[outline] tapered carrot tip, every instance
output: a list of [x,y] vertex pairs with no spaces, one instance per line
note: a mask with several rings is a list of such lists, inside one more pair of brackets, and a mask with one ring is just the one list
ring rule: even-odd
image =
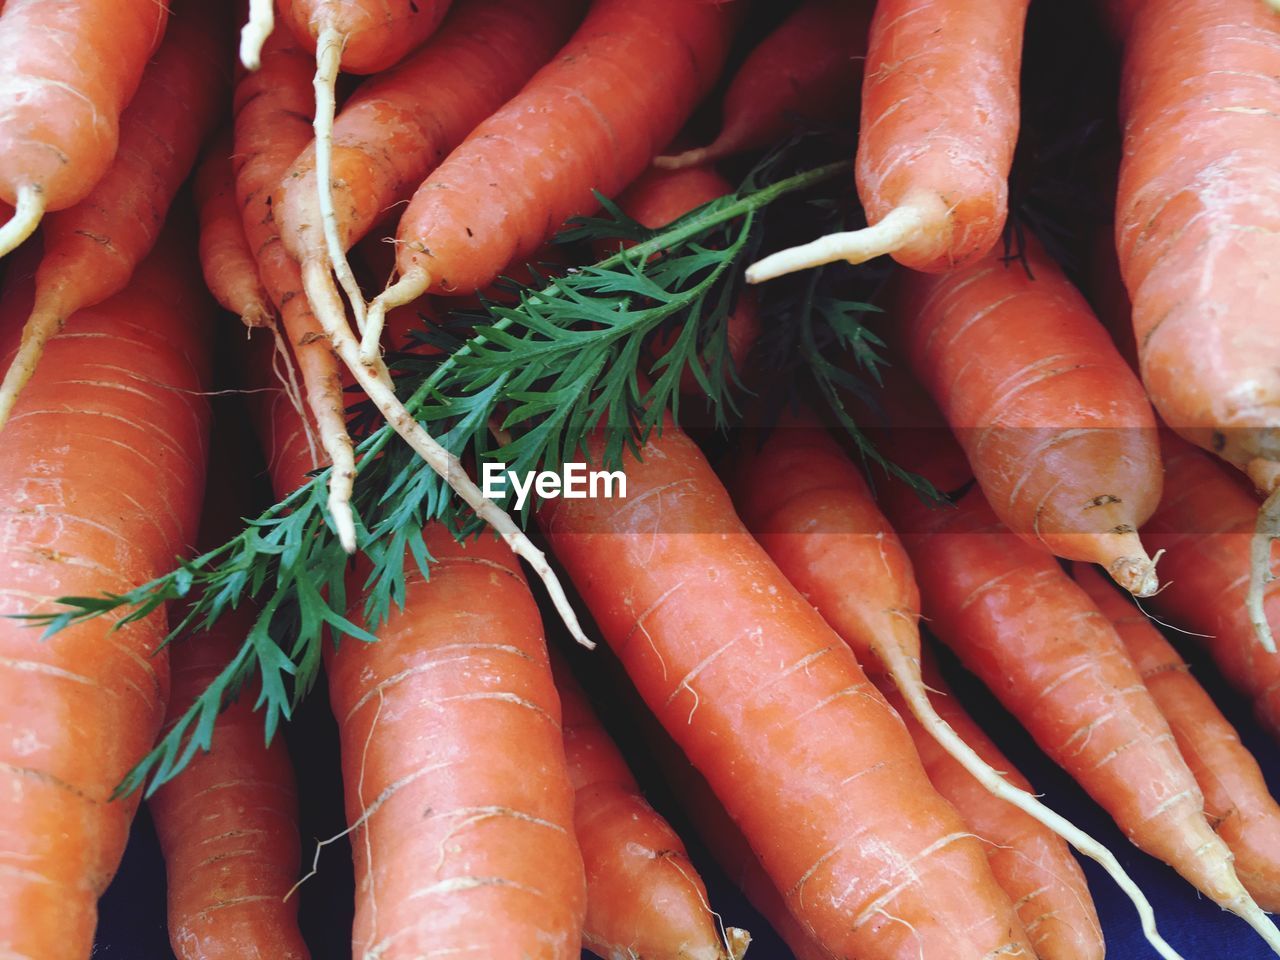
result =
[[18,191],[13,215],[0,229],[0,257],[7,255],[29,238],[41,221],[45,208],[45,203],[42,191],[31,185],[24,185]]
[[1272,461],[1255,461],[1248,466],[1249,475],[1259,487],[1269,494],[1259,511],[1251,547],[1250,581],[1246,596],[1246,607],[1258,639],[1267,652],[1276,653],[1276,645],[1265,607],[1267,586],[1278,577],[1272,573],[1272,545],[1280,536],[1280,465]]
[[697,165],[714,158],[715,142],[707,147],[695,148],[678,154],[658,156],[654,159],[653,164],[657,168],[667,170],[678,170]]
[[740,960],[746,953],[751,941],[751,937],[748,931],[740,928],[729,927],[725,931],[726,944],[730,960]]
[[856,265],[883,255],[897,252],[908,246],[918,247],[926,244],[944,249],[948,213],[941,200],[921,198],[916,201],[895,208],[875,224],[860,230],[830,234],[809,243],[779,251],[751,265],[745,275],[748,283],[755,284],[796,272],[843,260]]
[[1115,558],[1108,566],[1108,571],[1115,582],[1136,597],[1149,597],[1158,592],[1160,584],[1156,570],[1156,561],[1149,557],[1144,552],[1139,556],[1123,556]]
[[274,28],[274,7],[273,0],[250,0],[248,18],[241,32],[240,39],[240,59],[245,68],[251,71],[259,69],[261,62],[261,50]]

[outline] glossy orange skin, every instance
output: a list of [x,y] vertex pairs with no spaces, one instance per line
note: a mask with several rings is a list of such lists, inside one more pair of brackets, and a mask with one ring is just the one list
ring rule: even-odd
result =
[[[334,122],[332,172],[334,203],[340,236],[348,247],[364,236],[390,207],[409,199],[427,174],[483,120],[502,106],[555,53],[581,17],[583,0],[481,0],[461,6],[430,41],[403,63],[361,85],[343,107]],[[291,255],[298,261],[328,257],[318,207],[313,142],[285,173],[281,235]]]
[[[695,166],[674,171],[651,168],[643,174],[620,195],[617,202],[625,213],[646,227],[661,228],[698,207],[733,192],[733,186],[711,167]],[[761,328],[755,296],[748,290],[743,292],[736,307],[726,322],[725,346],[735,371],[741,372],[751,349],[760,335]],[[702,395],[702,389],[692,371],[686,370],[680,381],[681,392],[689,396]],[[667,333],[660,333],[653,345],[658,356],[662,355],[679,334],[678,329]],[[597,252],[603,257],[615,252],[601,243]]]
[[[1234,475],[1205,454],[1165,431],[1161,437],[1166,473],[1166,494],[1142,533],[1153,548],[1167,551],[1161,562],[1161,573],[1172,585],[1149,601],[1158,614],[1181,628],[1206,636],[1195,638],[1206,648],[1226,678],[1252,701],[1257,718],[1275,736],[1280,737],[1280,658],[1263,650],[1247,614],[1244,600],[1249,580],[1251,542],[1259,503],[1242,477]],[[1280,580],[1265,587],[1264,609],[1272,627],[1280,627]],[[1280,575],[1280,566],[1273,547],[1272,572]]]
[[144,73],[137,92],[119,120],[119,147],[109,168],[85,198],[74,207],[45,217],[43,224],[45,255],[37,275],[36,309],[50,311],[63,318],[83,307],[95,304],[123,289],[136,266],[157,241],[173,200],[192,169],[201,146],[222,113],[230,86],[231,30],[227,11],[215,3],[187,0],[171,15],[163,43]]
[[721,133],[705,149],[709,160],[770,146],[794,130],[796,117],[812,121],[829,122],[846,119],[852,122],[856,114],[871,15],[871,4],[854,0],[806,0],[753,50],[738,69],[723,97]]
[[[305,960],[310,956],[297,925],[298,898],[283,899],[299,877],[300,846],[297,830],[297,799],[291,766],[283,738],[277,735],[269,747],[264,745],[262,715],[253,711],[255,693],[246,690],[217,719],[210,751],[196,754],[186,768],[148,801],[165,860],[168,888],[168,923],[171,946],[180,960],[242,960],[246,958]],[[223,614],[210,631],[178,642],[171,649],[172,695],[166,722],[174,723],[238,651],[258,612],[250,605]]]
[[715,916],[711,913],[706,889],[677,833],[646,801],[621,752],[598,721],[587,699],[563,661],[552,655],[552,669],[561,703],[566,761],[575,793],[574,828],[585,864],[587,883],[587,910],[584,928],[584,947],[605,958],[634,956],[664,960],[722,960],[724,953]]
[[1018,261],[1005,263],[994,254],[968,267],[944,275],[903,277],[898,315],[904,350],[917,377],[935,400],[965,451],[977,480],[1003,523],[1028,541],[1063,557],[1111,564],[1116,536],[1129,535],[1153,513],[1160,496],[1162,480],[1155,417],[1141,386],[1082,297],[1034,241],[1026,250],[1031,277]]
[[314,54],[318,37],[326,26],[339,31],[344,40],[341,61],[342,71],[360,74],[373,74],[388,69],[423,42],[435,31],[450,7],[450,0],[277,0],[278,15],[308,52]]
[[543,67],[515,97],[482,124],[424,181],[400,220],[396,262],[402,275],[417,267],[428,271],[431,292],[465,296],[490,284],[507,264],[531,253],[568,218],[597,209],[593,190],[612,197],[636,177],[672,138],[717,77],[725,59],[741,5],[668,0],[596,0],[579,29],[549,64]]
[[1100,804],[1137,846],[1173,867],[1199,889],[1219,902],[1233,897],[1228,851],[1205,822],[1201,791],[1177,749],[1167,723],[1109,621],[1048,554],[1026,543],[1002,525],[975,487],[951,509],[930,509],[904,488],[892,491],[889,511],[913,559],[930,629],[980,678],[1048,754]]
[[1258,763],[1240,741],[1239,736],[1191,673],[1189,667],[1149,619],[1091,568],[1078,566],[1073,575],[1113,624],[1146,685],[1168,721],[1180,751],[1204,793],[1206,817],[1234,853],[1236,872],[1259,905],[1270,913],[1280,909],[1280,808],[1269,792]]
[[988,957],[1000,949],[1029,951],[1016,914],[991,875],[984,852],[929,784],[904,726],[860,669],[851,651],[785,578],[741,524],[725,491],[696,446],[670,422],[641,448],[641,462],[627,459],[627,499],[554,500],[544,505],[540,518],[549,542],[644,700],[719,796],[795,913],[831,952],[873,960],[914,960],[934,953],[962,960]]
[[[76,315],[66,331],[49,340],[42,365],[17,402],[5,434],[5,453],[0,462],[0,615],[51,609],[50,598],[124,592],[165,572],[194,542],[204,481],[208,408],[200,391],[208,387],[208,333],[212,310],[195,268],[194,242],[174,231],[139,269],[124,292]],[[138,796],[109,801],[115,787],[150,748],[161,726],[169,686],[168,655],[155,652],[167,630],[160,613],[112,632],[113,617],[91,620],[42,642],[39,632],[14,619],[0,621],[0,955],[82,960],[92,951],[98,897],[112,878],[122,856]],[[11,262],[1,310],[0,362],[11,356],[32,300],[31,263]]]
[[856,162],[857,191],[870,224],[917,197],[941,203],[947,213],[940,230],[932,231],[892,254],[899,263],[916,270],[939,272],[966,265],[988,253],[999,239],[1007,215],[1008,179],[1019,126],[1019,75],[1027,0],[879,0],[872,19],[862,91],[861,125]]
[[1163,420],[1185,438],[1243,468],[1254,458],[1280,462],[1280,324],[1257,320],[1271,315],[1280,296],[1280,179],[1274,158],[1280,154],[1280,94],[1274,79],[1280,72],[1280,21],[1266,4],[1245,0],[1149,0],[1128,13],[1121,100],[1124,146],[1117,200],[1115,237],[1125,283],[1133,300],[1133,324],[1145,386]]
[[169,5],[151,0],[6,0],[0,19],[0,62],[5,65],[0,81],[0,101],[8,105],[0,124],[0,198],[13,205],[20,185],[37,186],[48,210],[61,210],[80,202],[108,170],[117,150],[120,116],[137,88],[146,64],[165,33]]

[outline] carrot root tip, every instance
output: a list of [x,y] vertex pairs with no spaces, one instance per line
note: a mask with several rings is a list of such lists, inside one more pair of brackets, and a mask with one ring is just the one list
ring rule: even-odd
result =
[[796,272],[843,260],[853,264],[858,264],[895,251],[932,231],[933,219],[922,205],[909,204],[895,208],[876,224],[860,230],[830,234],[809,243],[776,252],[749,266],[746,272],[746,282],[756,284]]
[[360,346],[360,360],[366,365],[373,365],[380,356],[380,341],[387,311],[412,302],[422,296],[430,285],[430,275],[418,266],[407,271],[398,281],[388,287],[370,303]]
[[1154,559],[1143,553],[1136,556],[1121,556],[1114,559],[1108,566],[1108,572],[1114,581],[1135,597],[1145,598],[1159,593],[1160,585],[1156,568],[1159,554]]
[[697,165],[704,162],[712,156],[712,146],[691,149],[678,154],[657,156],[652,163],[657,168],[665,170],[678,170]]
[[744,929],[733,927],[728,927],[724,931],[729,960],[742,960],[752,940],[750,933]]
[[261,61],[261,50],[274,29],[274,7],[273,0],[249,0],[248,18],[241,31],[239,55],[242,63],[247,70],[254,71],[260,68]]
[[1246,597],[1246,606],[1257,637],[1267,653],[1276,653],[1276,646],[1265,608],[1266,587],[1277,578],[1271,569],[1272,544],[1280,537],[1280,485],[1270,494],[1260,509],[1251,543],[1251,560],[1250,579]]
[[45,203],[42,191],[34,185],[25,184],[18,188],[14,212],[9,221],[0,228],[0,257],[7,255],[28,239],[38,226],[45,211]]
[[0,384],[0,431],[6,425],[20,393],[32,377],[41,358],[46,344],[60,329],[62,318],[59,313],[48,310],[32,312],[23,329],[19,348]]

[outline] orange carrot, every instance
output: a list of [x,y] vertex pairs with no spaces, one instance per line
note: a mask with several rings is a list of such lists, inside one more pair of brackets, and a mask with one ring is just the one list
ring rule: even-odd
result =
[[7,421],[17,396],[34,371],[46,342],[76,310],[98,303],[124,288],[138,263],[155,243],[171,202],[194,164],[201,142],[213,127],[229,82],[223,62],[229,38],[224,10],[217,5],[188,0],[170,20],[165,41],[145,73],[138,93],[119,121],[119,149],[104,175],[78,205],[45,218],[44,259],[38,272],[36,300],[24,330],[21,348],[8,367],[0,390],[0,429]]
[[1280,808],[1269,792],[1257,762],[1241,742],[1237,733],[1192,675],[1189,667],[1145,615],[1108,585],[1091,567],[1076,564],[1072,575],[1115,627],[1129,655],[1170,726],[1181,753],[1204,793],[1206,817],[1234,854],[1237,874],[1261,907],[1271,913],[1280,908]]
[[9,253],[33,232],[45,211],[67,209],[84,199],[106,172],[116,154],[121,114],[136,90],[146,64],[165,33],[169,5],[151,0],[116,0],[108,5],[90,0],[7,0],[0,15],[0,62],[6,66],[0,82],[0,101],[6,105],[0,124],[0,197],[16,211],[0,230],[0,256]]
[[[904,960],[935,955],[964,960],[1031,953],[1014,910],[992,876],[980,845],[930,786],[902,722],[864,676],[852,653],[785,579],[737,519],[727,494],[694,444],[669,421],[627,463],[627,499],[553,500],[541,512],[543,529],[640,694],[713,788],[751,843],[792,910],[831,952],[871,960]],[[603,453],[597,438],[588,453],[593,460]]]
[[890,512],[911,554],[930,627],[995,694],[1051,758],[1061,765],[1111,816],[1136,846],[1169,864],[1212,901],[1244,918],[1276,949],[1280,934],[1234,875],[1230,851],[1205,821],[1201,791],[1179,753],[1167,724],[1109,622],[1049,554],[1040,551],[1002,526],[976,486],[959,499],[954,510],[930,510],[910,491],[900,487],[889,493]]
[[[243,228],[258,265],[259,276],[277,308],[300,372],[307,403],[323,453],[332,466],[328,508],[343,546],[349,551],[355,550],[355,527],[349,504],[355,471],[352,443],[346,429],[343,391],[338,365],[322,328],[308,307],[298,268],[285,249],[274,217],[275,197],[285,172],[312,138],[306,118],[310,108],[308,81],[311,69],[306,53],[286,31],[275,31],[264,46],[260,70],[242,78],[236,87],[233,166]],[[323,465],[314,461],[309,470]]]
[[[1164,562],[1172,586],[1147,602],[1177,626],[1196,633],[1226,678],[1252,701],[1257,718],[1275,736],[1280,737],[1280,658],[1263,650],[1256,640],[1245,600],[1249,584],[1251,534],[1258,502],[1241,480],[1204,454],[1165,430],[1160,436],[1166,473],[1166,494],[1143,532],[1153,547],[1167,551]],[[1280,626],[1280,583],[1272,583],[1265,593],[1263,614],[1273,625]],[[1280,560],[1272,556],[1272,570],[1280,573]]]
[[1272,79],[1280,73],[1280,18],[1255,0],[1148,0],[1130,16],[1125,42],[1121,111],[1125,135],[1116,210],[1116,242],[1124,280],[1133,301],[1133,323],[1144,384],[1161,418],[1179,434],[1242,469],[1268,499],[1258,516],[1249,601],[1259,639],[1270,652],[1276,649],[1262,606],[1272,544],[1280,532],[1280,324],[1258,322],[1280,298],[1280,178],[1273,159],[1280,154],[1280,91]]
[[[657,228],[665,226],[693,209],[732,192],[730,183],[709,167],[687,166],[675,171],[651,170],[642,175],[622,193],[617,202],[625,213],[646,227]],[[724,339],[715,349],[722,351],[729,363],[725,374],[732,375],[743,370],[749,353],[760,335],[760,324],[755,297],[748,293],[743,295],[722,328]],[[652,345],[654,356],[649,358],[650,368],[674,343],[681,330],[660,331]],[[702,395],[705,391],[693,369],[686,369],[681,377],[681,392],[690,396]],[[616,251],[602,249],[601,254],[607,255]]]
[[[286,249],[301,266],[308,291],[333,283],[330,272],[335,270],[360,321],[364,303],[344,253],[368,231],[386,210],[408,199],[428,173],[484,119],[506,102],[556,52],[580,17],[583,0],[480,0],[460,8],[424,47],[393,69],[370,80],[355,92],[333,124],[330,148],[332,223],[318,202],[317,143],[310,144],[285,175],[282,201],[277,212]],[[331,298],[310,293],[312,308],[318,311]],[[337,236],[339,250],[334,256],[325,238],[330,230]]]
[[[138,795],[111,801],[113,790],[153,744],[163,719],[168,689],[168,655],[156,650],[166,631],[163,613],[113,630],[113,618],[93,619],[41,641],[39,632],[7,616],[47,609],[51,597],[118,594],[160,575],[194,541],[205,469],[207,346],[205,337],[212,314],[194,265],[194,243],[175,231],[141,267],[123,293],[77,314],[70,329],[50,340],[45,363],[15,408],[0,461],[0,747],[0,956],[82,960],[92,951],[97,899],[119,865]],[[34,291],[29,272],[12,263],[0,313],[0,357],[16,348],[17,325],[31,308]]]
[[[602,958],[641,957],[651,960],[722,960],[727,955],[708,904],[706,889],[677,833],[647,804],[623,756],[595,716],[585,695],[563,661],[553,655],[551,665],[561,704],[565,754],[575,793],[574,828],[585,863],[587,883],[587,909],[583,936],[584,946]],[[734,940],[749,939],[741,930]]]
[[[1001,776],[1009,767],[964,713],[945,701],[931,702],[921,671],[920,600],[912,565],[901,542],[875,504],[865,481],[831,436],[811,418],[783,418],[761,449],[738,467],[736,497],[743,519],[778,567],[850,647],[886,697],[901,712],[934,785],[958,810],[977,835],[999,847],[1020,851],[1012,860],[992,860],[997,878],[1017,907],[1038,954],[1041,958],[1101,956],[1102,941],[1085,882],[1059,835],[1102,864],[1147,916],[1151,907],[1108,849],[1036,800],[1023,778]],[[962,730],[953,729],[952,717],[962,724]]]
[[366,357],[376,351],[380,311],[417,298],[423,291],[464,295],[490,284],[505,265],[534,251],[550,231],[572,216],[589,212],[597,206],[593,190],[612,196],[645,169],[660,147],[669,141],[714,81],[726,57],[740,4],[719,5],[678,0],[654,0],[640,5],[628,0],[596,0],[583,24],[550,64],[541,69],[517,96],[477,128],[421,185],[400,221],[397,236],[400,279],[372,302],[364,345]]
[[[905,721],[933,787],[954,806],[970,829],[987,843],[987,856],[997,880],[1015,905],[1039,960],[1081,960],[1104,957],[1105,948],[1102,933],[1083,872],[1061,839],[1034,820],[1009,805],[991,802],[990,792],[954,759],[910,712],[901,694],[890,684],[877,680],[878,686]],[[956,701],[926,651],[922,669],[924,681],[935,695],[936,711],[981,758],[1023,791],[1033,788]]]
[[1141,597],[1158,589],[1157,573],[1136,532],[1154,510],[1162,487],[1155,420],[1145,394],[1081,296],[1038,245],[1029,240],[1026,267],[994,256],[946,275],[904,277],[900,314],[905,350],[915,372],[956,433],[982,489],[1003,522],[1026,540],[1065,558],[1101,563],[1118,583]]
[[739,153],[768,147],[788,134],[794,127],[796,118],[825,122],[854,118],[866,49],[871,10],[869,3],[835,0],[806,0],[754,49],[738,69],[723,98],[721,131],[710,144],[675,155],[657,157],[654,165],[671,170],[711,162]]
[[887,253],[909,268],[937,273],[969,264],[989,251],[999,239],[1007,214],[1008,179],[1019,123],[1019,73],[1027,0],[964,0],[943,4],[927,0],[878,0],[872,22],[862,93],[862,111],[856,164],[858,192],[871,227],[835,234],[770,256],[747,269],[748,282],[756,282],[837,260],[859,263]]

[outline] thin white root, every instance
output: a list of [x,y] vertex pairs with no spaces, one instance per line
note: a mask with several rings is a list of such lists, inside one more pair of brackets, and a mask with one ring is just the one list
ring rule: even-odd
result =
[[885,666],[913,714],[948,753],[953,757],[994,796],[1013,805],[1065,840],[1081,853],[1100,864],[1132,902],[1137,910],[1146,939],[1165,960],[1181,960],[1180,956],[1158,933],[1151,905],[1136,883],[1131,879],[1109,849],[1027,792],[1010,783],[976,753],[935,710],[929,699],[917,668],[899,648],[889,645],[884,652]]
[[255,71],[260,68],[262,48],[274,29],[274,0],[249,0],[248,18],[241,32],[239,56],[243,65],[250,71]]
[[1242,901],[1229,909],[1240,917],[1255,930],[1274,953],[1280,954],[1280,931],[1271,919],[1252,898],[1249,894],[1245,893]]
[[45,211],[45,203],[42,191],[34,185],[24,184],[18,188],[14,212],[9,221],[0,228],[0,257],[7,255],[28,239],[38,226]]
[[310,417],[307,416],[301,389],[297,379],[296,368],[283,336],[275,319],[268,316],[266,323],[261,325],[269,329],[273,338],[272,372],[281,385],[284,395],[299,416],[308,448],[309,459],[314,466],[320,465],[315,434]]
[[425,270],[414,268],[409,271],[396,282],[387,288],[370,303],[360,348],[361,363],[372,365],[380,359],[380,340],[387,310],[410,303],[425,293],[431,281]]
[[1272,544],[1280,537],[1280,485],[1270,494],[1260,509],[1251,543],[1251,562],[1250,577],[1246,598],[1246,606],[1257,637],[1268,654],[1277,652],[1274,636],[1266,614],[1265,603],[1267,586],[1277,578],[1271,571]]
[[386,420],[415,452],[438,474],[477,515],[499,533],[512,551],[527,562],[542,581],[557,611],[575,639],[590,650],[596,645],[586,637],[561,584],[545,557],[507,513],[486,497],[467,474],[459,459],[443,447],[418,423],[391,389],[389,373],[376,351],[372,363],[363,360],[360,346],[345,319],[336,290],[331,284],[316,283],[307,286],[307,295],[335,351]]
[[697,165],[704,162],[710,155],[710,147],[701,147],[688,150],[678,154],[657,156],[652,163],[656,168],[666,170],[678,170]]
[[922,234],[928,225],[925,211],[920,206],[906,205],[894,209],[876,224],[860,230],[831,234],[806,244],[779,251],[749,266],[745,275],[748,283],[756,284],[788,274],[842,260],[856,265],[882,255],[894,252]]
[[0,431],[5,427],[20,393],[34,373],[49,339],[58,333],[62,324],[62,318],[59,313],[47,309],[32,312],[23,329],[19,348],[0,385]]
[[320,34],[317,46],[317,68],[313,83],[316,107],[313,127],[316,141],[315,166],[318,204],[330,267],[349,300],[358,330],[365,330],[366,305],[362,292],[349,264],[339,233],[333,199],[332,168],[333,146],[333,129],[336,112],[336,84],[345,38],[334,28],[326,28]]

